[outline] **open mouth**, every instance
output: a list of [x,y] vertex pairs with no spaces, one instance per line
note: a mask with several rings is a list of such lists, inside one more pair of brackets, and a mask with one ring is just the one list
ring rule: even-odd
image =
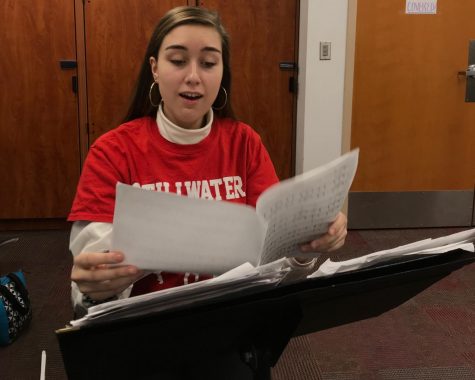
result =
[[190,100],[197,100],[203,97],[203,95],[196,93],[190,93],[187,92],[183,93],[178,94],[185,99]]

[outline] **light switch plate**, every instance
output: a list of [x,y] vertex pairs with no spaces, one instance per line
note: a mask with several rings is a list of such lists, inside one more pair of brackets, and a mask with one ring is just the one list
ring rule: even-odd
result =
[[331,60],[331,42],[320,42],[320,51],[319,56],[320,60]]

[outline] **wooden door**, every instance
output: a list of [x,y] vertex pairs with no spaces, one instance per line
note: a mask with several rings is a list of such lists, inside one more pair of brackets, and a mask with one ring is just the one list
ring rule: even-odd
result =
[[295,124],[295,112],[296,102],[295,93],[288,90],[296,73],[294,70],[280,70],[280,62],[297,62],[298,0],[275,1],[271,0],[198,0],[198,4],[206,8],[218,11],[231,40],[232,88],[232,103],[238,118],[252,126],[260,135],[270,154],[280,179],[287,178],[294,174]]
[[74,13],[74,1],[54,0],[5,0],[0,2],[0,45],[3,53],[0,62],[0,179],[0,219],[49,218],[62,218],[67,215],[74,195],[80,169],[77,97],[72,88],[72,81],[76,73],[76,68],[61,70],[60,60],[76,60]]
[[159,19],[171,8],[182,5],[187,5],[187,0],[90,0],[85,3],[85,26],[86,60],[88,107],[89,145],[93,143],[95,139],[104,133],[118,126],[122,121],[127,111],[130,99],[150,36]]
[[352,129],[351,134],[352,146],[361,148],[359,167],[349,199],[350,225],[355,228],[469,225],[473,222],[473,198],[475,179],[475,103],[465,102],[466,78],[457,74],[467,68],[469,40],[475,40],[475,0],[438,0],[436,15],[405,14],[406,0],[358,0]]

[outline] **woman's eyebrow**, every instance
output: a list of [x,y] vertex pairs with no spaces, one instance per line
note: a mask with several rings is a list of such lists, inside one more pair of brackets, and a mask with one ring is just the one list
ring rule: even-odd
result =
[[211,47],[204,47],[204,48],[200,50],[202,51],[206,51],[215,52],[221,54],[221,51],[217,48],[213,47],[209,46]]
[[167,47],[166,46],[165,50],[170,50],[174,49],[183,50],[188,50],[185,46],[181,45],[171,45]]
[[[188,50],[185,46],[176,44],[175,45],[171,45],[166,47],[165,50],[172,50],[174,49],[188,51]],[[201,51],[206,51],[215,52],[221,54],[221,50],[211,46],[206,46],[202,48]]]

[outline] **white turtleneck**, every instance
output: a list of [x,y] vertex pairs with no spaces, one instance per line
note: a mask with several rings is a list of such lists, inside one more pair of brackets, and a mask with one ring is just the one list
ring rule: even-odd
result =
[[169,120],[165,115],[161,103],[157,113],[156,120],[160,134],[167,140],[173,143],[184,145],[195,144],[201,141],[208,136],[211,130],[211,126],[213,121],[213,112],[211,108],[207,115],[206,114],[207,121],[206,125],[198,129],[188,129],[180,127]]

